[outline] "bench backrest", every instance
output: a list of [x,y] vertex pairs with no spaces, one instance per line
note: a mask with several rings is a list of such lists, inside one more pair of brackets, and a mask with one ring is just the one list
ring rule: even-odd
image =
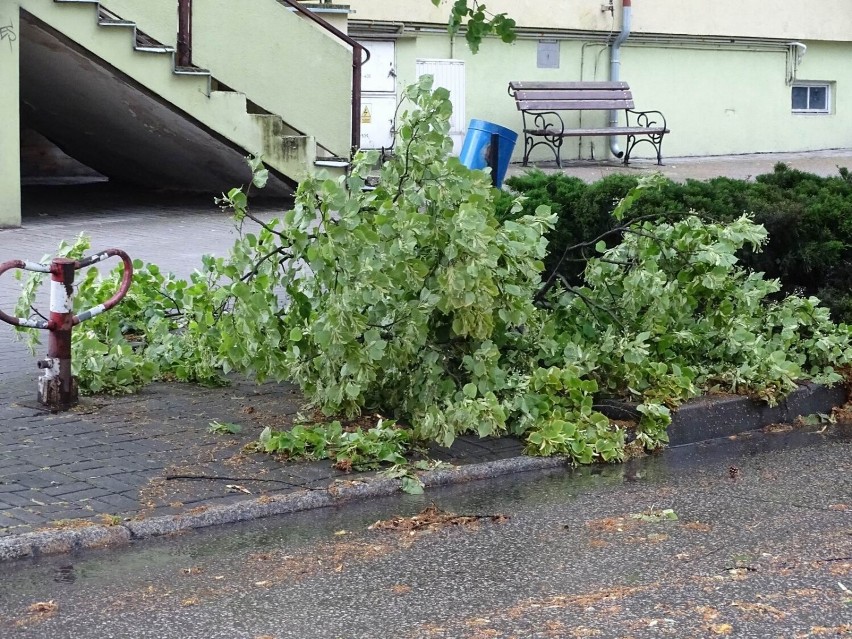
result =
[[509,94],[513,96],[519,111],[558,110],[608,110],[634,108],[632,94],[627,82],[527,82],[518,81],[509,83]]

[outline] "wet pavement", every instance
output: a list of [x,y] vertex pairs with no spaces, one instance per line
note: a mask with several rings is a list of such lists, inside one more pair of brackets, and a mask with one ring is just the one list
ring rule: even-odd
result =
[[[852,631],[852,435],[848,425],[823,429],[752,434],[675,449],[624,465],[526,474],[409,496],[377,500],[144,542],[119,552],[99,551],[5,564],[0,585],[0,635],[16,639],[134,637],[219,639],[546,638],[600,637],[616,639],[675,637],[799,638],[848,636]],[[415,531],[369,530],[376,520],[416,514],[429,505],[463,515],[505,515],[509,519]]]

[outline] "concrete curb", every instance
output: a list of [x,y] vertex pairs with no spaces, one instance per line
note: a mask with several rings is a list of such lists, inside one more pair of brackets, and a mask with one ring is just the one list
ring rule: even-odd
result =
[[[833,408],[844,405],[849,400],[849,393],[843,384],[831,386],[805,382],[775,406],[771,407],[765,403],[741,396],[710,396],[694,399],[680,406],[672,415],[672,421],[668,431],[671,446],[691,444],[710,439],[732,436],[746,431],[758,429],[774,423],[792,423],[799,417],[820,413],[829,414]],[[598,407],[601,412],[612,419],[636,419],[640,417],[635,404],[605,399]]]
[[[335,483],[326,489],[304,490],[292,493],[260,497],[233,504],[214,506],[198,512],[126,522],[112,526],[87,525],[74,529],[41,530],[0,539],[0,562],[11,560],[129,544],[133,540],[179,533],[184,531],[339,505],[352,501],[393,495],[401,491],[401,480],[382,478],[356,479],[352,481]],[[669,429],[670,445],[677,446],[715,438],[726,437],[774,423],[790,422],[801,416],[828,412],[848,401],[848,390],[841,385],[830,387],[806,382],[774,408],[745,397],[727,396],[702,398],[686,403],[675,412]],[[569,464],[565,457],[517,457],[417,473],[425,487],[445,486],[517,473],[557,468]],[[615,419],[638,415],[633,404],[608,401],[599,410]]]
[[[370,478],[363,480],[334,484],[329,488],[262,497],[233,504],[212,507],[197,513],[157,517],[110,526],[90,525],[75,529],[42,530],[0,539],[0,561],[20,559],[128,544],[133,540],[173,534],[188,530],[223,524],[247,521],[271,516],[339,505],[352,501],[393,495],[401,491],[400,479]],[[566,465],[568,459],[561,457],[543,458],[519,457],[418,473],[426,487],[440,486],[484,479],[507,474],[555,468]]]

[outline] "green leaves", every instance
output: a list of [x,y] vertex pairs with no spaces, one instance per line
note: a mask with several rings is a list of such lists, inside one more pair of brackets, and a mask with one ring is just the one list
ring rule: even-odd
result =
[[652,509],[646,512],[631,514],[631,518],[634,519],[645,522],[654,523],[668,521],[677,521],[679,518],[673,509],[654,510]]
[[227,422],[222,422],[215,420],[210,423],[208,430],[210,433],[223,434],[239,434],[242,430],[242,426],[238,424]]
[[[378,157],[375,153],[357,153],[350,174],[333,180],[319,175],[302,181],[292,210],[273,220],[253,216],[243,189],[233,189],[218,202],[231,210],[242,234],[227,258],[207,256],[189,280],[180,280],[152,265],[137,264],[132,288],[122,305],[90,321],[74,333],[74,363],[86,392],[129,392],[156,378],[219,384],[232,369],[259,379],[291,380],[299,384],[308,402],[330,417],[359,415],[376,409],[407,424],[405,430],[385,421],[370,429],[344,428],[340,421],[261,433],[258,449],[290,458],[332,459],[341,470],[394,465],[406,491],[423,490],[404,458],[418,440],[449,446],[461,434],[522,436],[528,454],[566,456],[573,463],[623,460],[629,436],[631,453],[665,445],[672,407],[709,389],[746,393],[774,402],[803,379],[838,382],[837,368],[852,363],[850,327],[833,325],[816,298],[778,297],[779,284],[745,269],[739,260],[744,251],[758,252],[768,239],[765,229],[743,215],[724,225],[686,215],[676,222],[635,218],[621,225],[618,238],[598,237],[577,246],[596,251],[586,263],[581,284],[539,292],[548,239],[558,217],[544,204],[525,216],[519,199],[507,205],[508,218],[498,220],[496,199],[508,197],[492,188],[487,174],[467,169],[449,155],[451,106],[445,89],[432,90],[432,77],[426,76],[406,89],[396,155],[382,164],[377,187],[364,189]],[[79,306],[93,306],[110,296],[120,277],[118,269],[104,276],[91,268],[80,285]],[[650,178],[619,199],[600,185],[598,194],[622,222],[660,183]],[[613,423],[597,410],[596,398],[603,393],[638,403],[638,424]],[[249,159],[256,186],[267,179],[260,159]],[[547,193],[580,188],[574,180],[559,178]],[[82,252],[87,244],[83,237],[65,251]],[[233,425],[213,422],[213,432],[230,432]],[[20,305],[25,309],[34,292],[29,284]]]
[[301,273],[292,268],[282,272],[276,284],[289,292],[283,310],[275,314],[278,332],[290,338],[278,344],[281,367],[271,372],[297,381],[310,400],[328,414],[354,414],[371,405],[410,421],[417,436],[450,445],[459,433],[499,434],[506,431],[507,407],[501,394],[516,353],[508,333],[538,322],[532,296],[540,276],[544,245],[541,237],[553,220],[546,208],[502,226],[494,219],[494,191],[486,174],[470,170],[448,156],[452,145],[448,136],[451,107],[446,90],[432,90],[432,77],[426,76],[405,90],[409,102],[400,123],[400,152],[382,166],[378,188],[366,192],[362,187],[376,154],[357,154],[348,178],[305,180],[298,191],[294,210],[284,216],[285,223],[267,222],[279,234],[272,240],[287,248],[292,263],[310,267]]
[[375,427],[364,430],[344,430],[340,422],[336,421],[325,424],[297,425],[288,431],[274,431],[268,427],[260,434],[258,447],[265,452],[282,455],[289,459],[307,459],[311,460],[332,459],[340,470],[364,470],[377,468],[384,463],[404,467],[407,463],[405,455],[411,448],[410,432],[396,427],[394,423],[380,419]]
[[[466,40],[472,52],[477,53],[482,42],[487,36],[493,33],[505,43],[513,43],[517,38],[516,21],[504,13],[492,14],[486,10],[486,5],[480,3],[476,0],[457,0],[452,7],[447,30],[453,35],[460,31],[464,27]],[[442,0],[432,0],[434,5],[438,6]]]

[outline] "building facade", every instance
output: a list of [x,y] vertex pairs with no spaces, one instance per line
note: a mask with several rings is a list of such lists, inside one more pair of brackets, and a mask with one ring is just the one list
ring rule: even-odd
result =
[[[620,77],[632,87],[637,110],[662,110],[671,132],[663,144],[663,157],[799,151],[852,147],[852,3],[847,0],[779,0],[770,3],[763,0],[633,0],[630,31],[621,49]],[[623,0],[488,0],[489,11],[507,13],[518,22],[518,40],[510,46],[490,37],[475,55],[470,52],[462,35],[450,39],[445,27],[450,8],[449,0],[436,7],[428,0],[350,0],[349,33],[379,52],[380,68],[373,64],[368,73],[383,78],[386,97],[389,71],[396,93],[426,68],[443,69],[462,123],[458,136],[471,118],[489,120],[519,132],[522,120],[506,90],[509,81],[593,81],[609,79],[611,45],[623,28]],[[566,139],[563,158],[608,158],[608,146],[605,138]],[[372,112],[367,113],[361,140],[370,146],[387,137],[386,109],[379,109],[386,118],[377,124]],[[606,121],[604,113],[570,114],[565,120],[589,126]],[[532,159],[553,159],[546,148]],[[514,160],[522,154],[518,145]]]

